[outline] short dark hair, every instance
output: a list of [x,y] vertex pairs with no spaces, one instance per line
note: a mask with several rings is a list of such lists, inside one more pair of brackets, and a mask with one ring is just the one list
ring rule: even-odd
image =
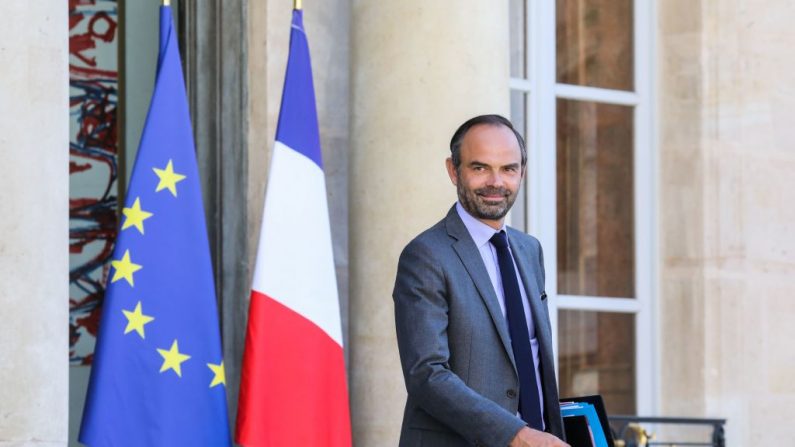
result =
[[515,129],[510,121],[501,115],[492,114],[477,116],[466,121],[456,130],[450,142],[451,157],[453,164],[456,169],[460,168],[461,160],[460,151],[463,140],[468,131],[473,127],[479,125],[502,126],[506,127],[512,131],[516,137],[520,147],[521,157],[521,164],[523,168],[526,164],[527,156],[525,141],[519,132]]

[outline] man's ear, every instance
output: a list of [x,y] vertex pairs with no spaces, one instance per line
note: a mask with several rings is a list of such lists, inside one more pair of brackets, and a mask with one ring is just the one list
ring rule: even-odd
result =
[[448,157],[446,160],[446,166],[448,173],[449,176],[451,180],[454,185],[457,185],[458,181],[458,174],[456,169],[453,163],[452,158]]

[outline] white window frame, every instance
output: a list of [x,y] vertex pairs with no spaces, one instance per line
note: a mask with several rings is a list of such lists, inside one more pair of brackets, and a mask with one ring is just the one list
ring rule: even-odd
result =
[[[529,151],[528,168],[525,187],[526,231],[537,236],[544,248],[546,284],[553,335],[554,351],[558,353],[558,313],[560,309],[628,313],[635,314],[636,407],[638,415],[653,415],[659,412],[659,373],[657,311],[657,261],[658,256],[656,220],[657,208],[657,181],[654,166],[658,166],[654,134],[653,109],[655,102],[653,83],[655,44],[654,39],[656,2],[652,0],[634,0],[634,92],[561,84],[556,83],[556,18],[554,1],[526,0],[526,78],[510,78],[510,91],[526,93],[525,127]],[[560,98],[633,106],[634,112],[634,174],[635,274],[636,298],[627,298],[559,295],[557,290],[556,135],[556,102]]]

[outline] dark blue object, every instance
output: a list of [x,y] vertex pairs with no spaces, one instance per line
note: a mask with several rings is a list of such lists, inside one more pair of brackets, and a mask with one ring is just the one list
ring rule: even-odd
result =
[[508,247],[508,241],[505,233],[501,231],[492,236],[490,241],[496,248],[505,301],[506,313],[513,352],[520,384],[519,403],[519,411],[523,420],[532,428],[543,431],[543,424],[540,401],[537,385],[536,373],[530,339],[520,291],[512,257]]

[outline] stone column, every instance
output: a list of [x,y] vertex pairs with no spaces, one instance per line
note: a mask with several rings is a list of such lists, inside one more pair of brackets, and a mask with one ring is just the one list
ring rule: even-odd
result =
[[68,192],[69,188],[68,139],[68,11],[63,1],[48,0],[36,2],[4,2],[2,14],[8,18],[0,29],[0,101],[0,204],[0,280],[0,302],[2,321],[0,330],[0,446],[65,446],[67,441],[68,387]]
[[795,61],[790,55],[795,33],[791,20],[795,11],[790,3],[740,0],[729,5],[724,2],[679,0],[659,2],[660,47],[659,140],[661,191],[660,222],[661,270],[661,412],[674,416],[727,417],[726,436],[728,445],[788,445],[793,433],[788,419],[795,411],[795,355],[790,343],[795,334],[795,302],[792,298],[795,272],[795,237],[793,232],[795,193],[795,152],[791,149],[795,135],[790,116],[795,103]]
[[469,117],[484,113],[509,113],[508,3],[465,0],[456,3],[403,0],[399,2],[375,2],[354,0],[352,4],[351,33],[352,59],[351,87],[350,222],[350,373],[354,438],[357,446],[396,445],[405,401],[405,391],[396,344],[392,292],[399,253],[408,241],[443,217],[455,199],[455,191],[445,173],[444,162],[449,153],[449,140],[457,126]]
[[[702,141],[705,125],[703,121],[704,85],[700,61],[703,57],[703,3],[686,0],[674,0],[661,5],[658,12],[659,36],[659,121],[660,230],[660,341],[660,411],[663,415],[699,417],[705,415],[704,387],[705,354],[704,253],[705,164]],[[682,16],[683,10],[692,8],[692,12]]]

